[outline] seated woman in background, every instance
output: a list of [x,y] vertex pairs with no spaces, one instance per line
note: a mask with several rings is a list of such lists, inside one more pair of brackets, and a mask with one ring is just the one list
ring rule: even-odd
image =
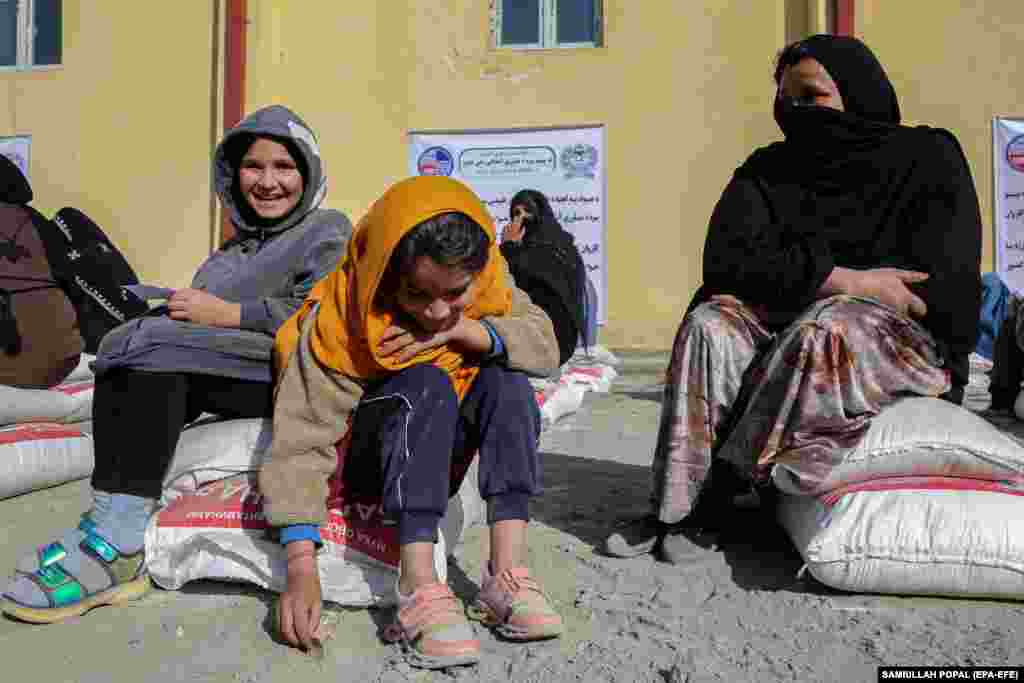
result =
[[381,500],[385,514],[397,521],[400,549],[397,622],[384,633],[404,644],[411,665],[433,669],[478,661],[480,646],[456,598],[434,573],[433,548],[448,501],[453,454],[479,453],[479,489],[488,509],[491,553],[472,614],[514,641],[559,636],[562,622],[525,565],[529,497],[539,494],[539,410],[526,374],[548,375],[557,368],[557,344],[550,320],[523,292],[510,286],[507,270],[494,242],[494,225],[481,201],[467,187],[451,178],[422,176],[400,181],[379,198],[358,226],[342,264],[313,290],[304,307],[278,332],[276,352],[280,369],[270,459],[258,475],[268,521],[281,529],[287,555],[287,587],[278,609],[280,631],[290,644],[309,648],[320,617],[321,595],[315,548],[326,513],[328,479],[338,465],[334,445],[347,434],[351,438],[342,475],[344,490]]
[[162,490],[162,481],[184,425],[206,411],[229,417],[270,417],[272,410],[271,352],[277,328],[298,309],[315,282],[334,267],[352,230],[347,218],[337,211],[318,209],[327,189],[316,140],[301,119],[284,107],[273,106],[255,112],[226,134],[214,156],[214,177],[219,198],[230,213],[237,234],[200,265],[190,288],[174,291],[166,305],[113,329],[103,339],[97,354],[93,417],[95,467],[92,479],[93,505],[74,529],[22,559],[3,596],[2,611],[24,621],[47,623],[78,615],[96,606],[137,599],[151,588],[144,561],[144,531]]
[[[953,133],[929,127],[902,128],[896,94],[880,63],[865,45],[853,38],[818,35],[788,46],[778,57],[774,115],[786,140],[758,150],[736,171],[712,215],[704,253],[704,280],[679,328],[672,351],[653,466],[653,513],[608,537],[606,547],[610,555],[631,556],[657,549],[667,562],[682,562],[698,551],[694,533],[723,510],[718,493],[707,496],[713,456],[724,481],[736,474],[766,484],[773,463],[783,462],[799,471],[803,490],[812,495],[827,474],[862,437],[872,417],[902,395],[941,396],[959,404],[968,378],[968,356],[977,340],[980,298],[981,219],[969,166]],[[692,514],[699,499],[701,514]]]
[[545,311],[553,323],[558,341],[560,365],[566,363],[574,353],[584,329],[585,281],[585,266],[574,242],[574,237],[560,226],[545,196],[539,192],[527,189],[516,193],[510,204],[510,223],[504,230],[500,249],[508,264],[516,285],[528,294],[531,300]]
[[50,221],[28,204],[34,194],[18,166],[0,154],[0,385],[37,389],[48,389],[66,380],[78,364],[92,359],[104,334],[118,325],[149,311],[147,302],[126,293],[122,285],[139,284],[132,267],[99,227],[81,211],[65,206]]
[[84,346],[76,314],[71,301],[62,288],[45,243],[46,233],[53,228],[47,219],[28,204],[33,198],[32,189],[18,166],[5,156],[0,155],[0,385],[44,390],[60,383],[77,367]]

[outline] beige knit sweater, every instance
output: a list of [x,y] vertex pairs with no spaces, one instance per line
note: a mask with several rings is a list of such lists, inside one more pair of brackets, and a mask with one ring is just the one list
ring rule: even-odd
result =
[[[270,525],[321,524],[326,517],[327,480],[336,468],[335,444],[345,436],[349,426],[349,418],[357,406],[364,390],[361,382],[325,367],[316,360],[309,346],[309,332],[316,315],[310,315],[303,326],[300,341],[277,385],[273,421],[273,435],[269,457],[259,473],[259,486],[264,495],[264,510]],[[543,310],[531,302],[527,294],[513,287],[512,308],[507,316],[485,318],[498,332],[506,349],[509,368],[538,376],[548,376],[558,368],[559,350],[552,323]]]

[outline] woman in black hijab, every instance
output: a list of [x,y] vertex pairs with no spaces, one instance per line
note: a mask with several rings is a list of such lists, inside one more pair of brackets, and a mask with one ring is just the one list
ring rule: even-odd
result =
[[[666,561],[681,562],[694,554],[705,515],[720,515],[719,494],[705,495],[714,453],[716,487],[737,472],[758,484],[767,483],[773,467],[779,464],[802,493],[819,493],[830,470],[859,442],[874,415],[902,395],[941,396],[959,404],[968,378],[968,356],[977,340],[980,299],[981,218],[969,166],[953,133],[941,129],[901,126],[897,96],[880,63],[866,46],[854,38],[817,35],[784,48],[777,63],[774,114],[786,140],[758,150],[736,171],[713,212],[704,252],[704,281],[678,331],[668,372],[658,443],[654,457],[654,512],[609,537],[606,550],[613,555],[630,556],[658,549]],[[700,512],[692,514],[700,494]]]
[[503,232],[500,249],[508,264],[517,286],[528,294],[533,302],[545,311],[553,323],[560,350],[560,364],[566,363],[574,352],[584,327],[585,267],[572,236],[559,224],[549,203],[543,194],[534,190],[527,189],[516,193],[510,204],[510,223]]

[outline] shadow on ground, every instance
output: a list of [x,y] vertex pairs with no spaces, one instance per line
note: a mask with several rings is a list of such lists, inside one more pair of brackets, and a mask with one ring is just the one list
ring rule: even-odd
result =
[[[600,554],[606,536],[623,520],[641,517],[649,511],[650,467],[544,452],[542,456],[544,493],[531,504],[533,519],[580,539]],[[746,510],[732,510],[730,519],[723,521],[715,552],[721,553],[736,585],[744,590],[807,592],[830,595],[831,590],[812,580],[796,578],[804,562],[784,531],[777,523],[773,512],[757,508]]]
[[617,391],[614,393],[636,400],[642,400],[651,401],[659,404],[663,402],[664,393],[663,389],[644,389]]

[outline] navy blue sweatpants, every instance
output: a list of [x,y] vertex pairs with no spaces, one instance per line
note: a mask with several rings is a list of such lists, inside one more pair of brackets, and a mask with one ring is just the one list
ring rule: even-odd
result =
[[346,490],[383,496],[384,514],[398,519],[400,543],[436,542],[438,525],[450,498],[450,471],[453,454],[479,452],[479,489],[488,509],[488,525],[502,520],[529,520],[529,498],[540,493],[538,441],[540,430],[540,416],[533,390],[524,374],[496,365],[484,365],[461,405],[446,373],[435,366],[426,364],[409,367],[366,391],[355,413],[350,447],[343,474]]

